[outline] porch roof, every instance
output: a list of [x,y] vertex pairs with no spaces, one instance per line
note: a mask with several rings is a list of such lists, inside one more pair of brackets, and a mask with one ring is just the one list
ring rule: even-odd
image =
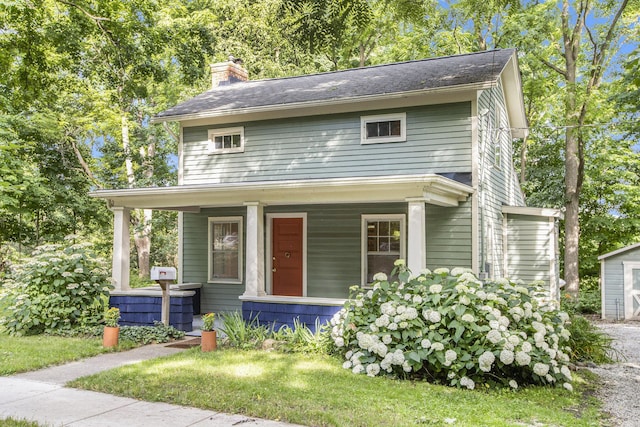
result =
[[259,202],[266,205],[316,204],[331,203],[402,202],[410,200],[423,200],[427,203],[442,206],[456,206],[475,191],[472,187],[454,180],[435,174],[403,175],[330,179],[317,179],[206,184],[112,190],[100,190],[91,192],[89,196],[107,199],[110,207],[142,208],[163,210],[198,211],[204,207],[238,206],[250,202]]

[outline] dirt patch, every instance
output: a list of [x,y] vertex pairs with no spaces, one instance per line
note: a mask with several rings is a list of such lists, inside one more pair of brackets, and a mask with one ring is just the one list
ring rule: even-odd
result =
[[175,342],[165,346],[165,347],[172,348],[182,348],[186,349],[194,347],[197,347],[201,345],[201,337],[196,337],[198,338],[194,338]]

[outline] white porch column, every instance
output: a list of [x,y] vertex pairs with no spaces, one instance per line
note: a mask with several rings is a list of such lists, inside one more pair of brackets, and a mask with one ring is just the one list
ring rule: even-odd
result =
[[114,212],[114,232],[113,245],[112,268],[112,277],[115,290],[130,290],[129,278],[130,266],[130,233],[129,229],[130,219],[130,209],[122,207],[114,207],[110,209]]
[[407,249],[407,266],[413,275],[418,275],[422,270],[426,268],[426,234],[425,213],[426,215],[425,202],[423,199],[407,199],[408,205],[408,229],[407,234],[408,238]]
[[246,258],[245,289],[244,296],[265,296],[265,277],[264,268],[265,264],[264,241],[264,223],[263,206],[258,202],[246,202],[247,211],[246,228]]

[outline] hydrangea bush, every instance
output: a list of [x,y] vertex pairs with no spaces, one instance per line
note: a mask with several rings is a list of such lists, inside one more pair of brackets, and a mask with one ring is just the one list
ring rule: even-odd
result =
[[[38,247],[25,262],[14,264],[0,291],[0,300],[3,304],[0,319],[0,325],[13,335],[20,335],[56,332],[77,327],[88,327],[97,325],[102,321],[111,286],[105,262],[94,253],[90,243],[64,245],[46,245]],[[68,236],[70,241],[75,236]]]
[[376,274],[371,290],[363,289],[357,286],[351,288],[351,297],[331,321],[333,343],[345,359],[343,366],[357,374],[423,378],[432,382],[473,389],[477,384],[516,388],[526,384],[560,385],[572,391],[569,363],[570,350],[567,346],[570,335],[565,326],[569,316],[555,308],[554,304],[540,302],[541,284],[524,285],[503,279],[482,283],[470,270],[462,268],[426,270],[416,277],[411,277],[402,260],[398,260],[394,272],[400,280],[390,282],[384,273]]

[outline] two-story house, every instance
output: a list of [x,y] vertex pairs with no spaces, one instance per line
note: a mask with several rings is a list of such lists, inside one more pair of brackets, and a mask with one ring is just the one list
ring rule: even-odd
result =
[[260,313],[260,320],[290,323],[295,316],[308,323],[329,317],[342,305],[352,285],[367,286],[376,272],[390,272],[396,259],[403,258],[412,272],[441,267],[469,267],[483,278],[504,276],[525,281],[544,280],[553,296],[558,293],[557,236],[558,211],[526,207],[512,160],[512,139],[526,137],[527,129],[516,50],[506,49],[294,77],[251,81],[242,67],[232,62],[212,65],[214,88],[155,116],[154,122],[180,122],[178,186],[172,187],[96,191],[93,195],[107,199],[114,212],[114,282],[119,290],[128,289],[128,211],[133,208],[179,210],[179,282],[200,282],[202,311],[243,311],[246,317]]

